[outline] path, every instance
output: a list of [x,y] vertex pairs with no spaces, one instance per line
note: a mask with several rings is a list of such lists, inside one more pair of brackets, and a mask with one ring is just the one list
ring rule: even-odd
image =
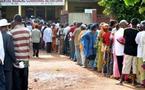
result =
[[129,85],[119,86],[114,84],[119,81],[117,81],[113,79],[106,78],[102,76],[94,71],[91,71],[87,69],[81,67],[75,64],[75,62],[70,61],[66,56],[55,54],[47,54],[43,52],[41,52],[40,57],[39,59],[36,58],[32,58],[30,62],[29,85],[30,90],[144,90],[142,89],[137,89]]

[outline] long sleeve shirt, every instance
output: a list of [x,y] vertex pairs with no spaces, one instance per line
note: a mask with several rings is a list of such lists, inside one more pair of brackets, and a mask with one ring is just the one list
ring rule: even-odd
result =
[[142,31],[138,33],[135,39],[135,40],[138,45],[138,47],[137,56],[143,58],[144,63],[145,61],[145,31]]
[[136,43],[138,44],[137,51],[137,57],[142,57],[143,50],[142,52],[143,48],[142,50],[143,47],[142,36],[142,31],[138,33],[135,39]]
[[97,36],[96,32],[94,35],[91,31],[89,31],[85,33],[82,37],[81,41],[84,48],[84,53],[86,57],[89,57],[91,55],[96,55],[96,48],[95,50],[94,46],[96,42],[96,38]]
[[4,63],[4,56],[5,58],[4,48],[3,39],[1,31],[0,32],[0,59],[3,65]]
[[52,33],[53,35],[52,30],[51,28],[46,28],[44,31],[43,36],[43,41],[44,39],[45,43],[50,42],[52,42]]

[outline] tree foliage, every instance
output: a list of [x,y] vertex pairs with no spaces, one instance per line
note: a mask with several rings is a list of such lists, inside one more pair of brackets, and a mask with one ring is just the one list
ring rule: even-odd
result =
[[141,14],[143,14],[145,11],[145,0],[124,0],[125,4],[128,6],[135,6],[137,2],[138,4],[140,1],[139,12]]
[[[141,6],[142,2],[139,0],[123,0],[125,1],[121,0],[101,0],[97,3],[101,6],[104,7],[104,11],[102,12],[106,15],[113,16],[117,17],[115,18],[119,20],[123,19],[130,20],[130,19],[135,17],[137,18],[144,19],[145,17],[145,15],[143,9],[145,9],[145,8],[142,8]],[[139,8],[140,10],[141,13],[139,13]],[[145,1],[145,0],[142,0],[144,1]]]

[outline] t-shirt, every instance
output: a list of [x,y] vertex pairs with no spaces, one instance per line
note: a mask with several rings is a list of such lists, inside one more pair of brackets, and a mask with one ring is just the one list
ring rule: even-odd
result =
[[32,39],[32,42],[35,43],[40,43],[41,33],[42,32],[38,29],[33,29],[32,32],[32,37],[31,35]]
[[137,45],[135,41],[136,36],[139,31],[135,29],[131,28],[127,28],[126,30],[125,28],[124,34],[125,42],[125,46],[124,53],[128,55],[135,56],[137,56]]

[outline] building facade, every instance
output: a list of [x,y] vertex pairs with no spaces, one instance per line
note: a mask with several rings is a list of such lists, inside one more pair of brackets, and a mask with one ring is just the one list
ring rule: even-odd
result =
[[65,0],[1,0],[1,4],[2,8],[1,9],[2,13],[2,17],[5,18],[11,18],[16,14],[18,13],[25,17],[31,18],[29,17],[34,16],[41,18],[49,20],[53,20],[59,18],[61,11],[63,8],[65,4]]
[[98,15],[102,15],[102,8],[97,5],[97,1],[99,0],[1,0],[0,5],[1,3],[1,9],[2,15],[0,15],[4,18],[12,19],[14,15],[18,13],[20,14],[24,17],[26,17],[31,18],[29,17],[34,16],[45,19],[46,20],[55,20],[60,19],[61,16],[68,13],[78,12],[83,13],[85,9],[96,9],[97,16]]

